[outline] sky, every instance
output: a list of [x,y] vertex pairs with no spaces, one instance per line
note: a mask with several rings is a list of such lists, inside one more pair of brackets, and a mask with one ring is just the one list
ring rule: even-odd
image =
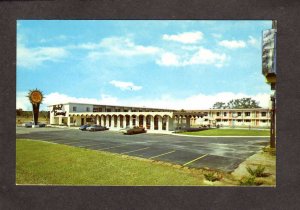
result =
[[29,90],[38,89],[42,91],[45,97],[40,109],[47,110],[47,105],[72,102],[113,105],[179,109],[211,109],[214,103],[220,101],[225,103],[232,99],[250,97],[259,102],[260,107],[268,107],[270,95],[270,88],[261,72],[261,41],[262,31],[271,28],[272,21],[236,21],[184,20],[42,20],[17,20],[17,102],[16,107],[25,110],[33,110],[27,97]]

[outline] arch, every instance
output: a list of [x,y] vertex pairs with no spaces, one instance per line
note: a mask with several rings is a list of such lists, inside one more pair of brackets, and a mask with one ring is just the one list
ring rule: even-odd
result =
[[139,126],[137,124],[137,120],[138,116],[136,114],[132,114],[131,117],[131,125],[134,126]]
[[124,128],[126,123],[124,123],[124,120],[125,116],[121,114],[118,115],[119,120],[119,124],[121,128]]
[[162,120],[162,116],[157,114],[154,116],[154,130],[161,130],[162,129],[161,126]]
[[111,127],[111,126],[112,122],[111,124],[112,120],[112,116],[110,114],[106,114],[105,119],[105,125],[108,125],[106,126]]
[[115,113],[113,116],[112,114],[113,121],[113,125],[111,126],[115,127],[119,127],[117,126],[118,124],[118,117]]
[[130,124],[130,116],[131,115],[127,114],[125,116],[125,127],[129,126]]
[[138,116],[138,125],[136,126],[140,127],[144,127],[145,116],[141,114],[139,115]]
[[154,119],[153,115],[147,114],[146,117],[146,129],[153,129],[153,125],[151,125],[153,121],[153,117]]

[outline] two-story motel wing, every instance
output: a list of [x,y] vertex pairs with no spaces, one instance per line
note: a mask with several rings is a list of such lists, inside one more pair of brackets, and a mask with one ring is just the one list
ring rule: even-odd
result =
[[188,127],[196,127],[200,125],[209,125],[214,126],[218,125],[229,126],[238,126],[268,127],[270,124],[270,115],[268,109],[220,109],[198,110],[182,110],[164,109],[140,107],[105,105],[88,104],[78,103],[63,103],[65,104],[60,104],[48,106],[50,113],[50,124],[55,125],[80,126],[84,124],[96,124],[105,126],[112,130],[117,130],[129,126],[137,126],[144,127],[146,130],[154,132],[173,131],[178,128]]

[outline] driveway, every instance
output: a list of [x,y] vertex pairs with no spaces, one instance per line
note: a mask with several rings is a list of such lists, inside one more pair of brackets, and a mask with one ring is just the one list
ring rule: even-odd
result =
[[150,134],[124,135],[117,132],[109,131],[91,132],[65,128],[28,128],[16,127],[17,138],[24,138],[44,141],[84,148],[94,150],[104,151],[138,157],[178,164],[193,168],[207,168],[221,170],[227,172],[233,171],[242,162],[247,158],[260,150],[270,142],[268,137],[238,137],[233,138],[229,137],[195,137],[160,134]]

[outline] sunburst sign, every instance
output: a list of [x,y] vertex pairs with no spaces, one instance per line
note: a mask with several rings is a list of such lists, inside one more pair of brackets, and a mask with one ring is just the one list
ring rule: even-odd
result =
[[39,106],[42,102],[44,97],[41,91],[37,89],[33,90],[30,90],[27,97],[28,97],[33,107],[33,117],[34,125],[37,126],[38,124],[39,107]]

